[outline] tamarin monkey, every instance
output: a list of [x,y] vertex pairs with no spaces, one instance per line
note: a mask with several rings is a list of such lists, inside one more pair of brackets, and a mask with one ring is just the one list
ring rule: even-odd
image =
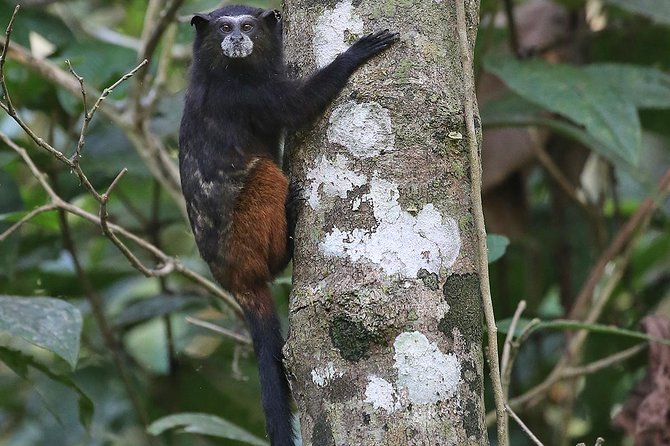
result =
[[283,341],[269,286],[271,279],[286,267],[292,255],[292,235],[296,194],[279,166],[280,138],[283,130],[300,128],[320,115],[343,88],[354,71],[368,60],[399,40],[398,34],[384,30],[362,37],[325,67],[305,79],[293,80],[288,78],[282,55],[282,25],[279,11],[243,6],[226,6],[207,14],[195,14],[190,23],[196,27],[192,64],[179,136],[179,159],[182,188],[191,225],[199,251],[219,283],[233,294],[243,310],[251,334],[259,368],[262,402],[266,419],[266,429],[273,446],[289,446],[294,444],[290,406],[290,391],[282,360]]

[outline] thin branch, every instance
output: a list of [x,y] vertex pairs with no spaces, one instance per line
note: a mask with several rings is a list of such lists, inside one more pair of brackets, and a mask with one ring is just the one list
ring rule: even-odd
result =
[[90,121],[90,117],[88,112],[87,95],[83,78],[77,74],[71,64],[70,60],[66,58],[65,62],[67,65],[69,70],[79,83],[80,85],[84,112],[82,126],[79,136],[77,146],[74,153],[71,158],[72,163],[78,163],[81,157],[81,152],[84,145],[86,130]]
[[[160,39],[167,27],[174,19],[178,9],[184,2],[184,0],[171,0],[169,4],[159,13],[158,20],[147,35],[145,39],[143,39],[143,44],[139,55],[140,59],[146,59],[151,60]],[[144,76],[138,80],[141,81]]]
[[2,233],[0,233],[0,242],[2,242],[8,238],[12,233],[19,229],[22,225],[26,223],[36,216],[46,212],[55,210],[59,207],[54,204],[47,204],[41,206],[34,209],[19,220]]
[[482,205],[481,182],[481,162],[478,141],[475,126],[475,107],[473,97],[475,93],[473,63],[471,56],[472,47],[468,38],[465,8],[464,2],[455,1],[456,8],[457,26],[460,48],[463,76],[463,103],[465,123],[467,130],[467,142],[469,146],[469,156],[471,183],[471,199],[475,226],[478,252],[477,267],[479,278],[485,318],[488,330],[488,350],[487,354],[496,408],[498,446],[508,446],[507,421],[505,414],[504,398],[499,365],[497,334],[497,330],[490,289],[487,256],[486,235]]
[[25,122],[21,118],[18,114],[14,106],[6,83],[5,74],[5,64],[10,46],[11,36],[15,19],[20,7],[18,4],[14,9],[11,17],[5,32],[5,38],[3,42],[3,48],[0,57],[0,86],[2,89],[2,95],[4,102],[0,102],[0,106],[28,135],[36,144],[70,167],[73,167],[65,155],[53,147],[33,132]]
[[101,197],[101,201],[99,214],[100,218],[100,225],[105,235],[122,253],[134,267],[147,277],[160,277],[171,273],[174,269],[174,262],[168,261],[158,268],[154,269],[147,268],[143,264],[133,253],[110,229],[108,219],[107,205],[112,191],[117,186],[121,179],[127,172],[127,168],[123,168],[110,185],[105,193]]
[[666,196],[670,190],[670,169],[668,169],[660,181],[658,187],[657,197],[648,197],[642,202],[636,211],[618,232],[608,247],[602,252],[579,293],[569,313],[568,318],[573,319],[578,318],[593,295],[593,291],[602,276],[606,267],[611,261],[624,247],[629,241],[643,220],[653,212],[658,206],[662,197]]
[[233,331],[212,323],[199,319],[190,316],[186,316],[185,319],[188,322],[194,325],[202,327],[235,340],[243,344],[247,345],[251,345],[252,343],[251,339],[247,336],[242,335]]
[[531,126],[528,131],[531,141],[531,146],[534,152],[536,158],[540,163],[544,169],[566,195],[580,206],[588,208],[589,204],[577,191],[577,190],[565,175],[547,152],[539,139],[537,129]]
[[16,5],[12,14],[9,22],[6,28],[2,51],[0,55],[0,83],[2,84],[4,100],[6,101],[6,106],[11,109],[13,109],[11,102],[11,100],[8,95],[5,81],[4,72],[4,67],[7,57],[8,49],[14,22],[17,14],[21,6]]
[[511,322],[503,348],[501,363],[502,384],[505,398],[507,398],[511,373],[512,365],[510,358],[512,347],[512,343],[516,326],[521,315],[526,307],[526,300],[521,300],[518,305]]
[[132,70],[123,76],[108,88],[104,89],[102,93],[94,105],[90,112],[91,117],[100,106],[103,100],[117,87],[122,83],[130,78],[136,74],[143,67],[148,64],[148,60],[145,58]]
[[595,373],[601,370],[610,368],[615,365],[626,360],[642,351],[648,347],[648,343],[644,342],[612,355],[579,367],[571,367],[567,368],[562,372],[561,379],[566,379],[583,376]]
[[172,23],[168,28],[163,39],[161,54],[158,64],[155,80],[150,90],[146,95],[146,100],[145,113],[154,109],[160,97],[161,97],[160,92],[164,89],[167,82],[169,68],[173,59],[172,50],[176,42],[177,28],[176,24]]
[[[152,11],[148,11],[145,21],[145,32],[142,37],[141,47],[138,53],[139,59],[152,60],[160,39],[168,26],[174,19],[178,9],[183,4],[184,0],[170,0],[166,7],[159,13],[155,23],[151,23],[153,15]],[[142,119],[144,114],[142,104],[143,93],[148,90],[146,79],[147,71],[139,74],[133,85],[132,102],[134,105],[134,113]],[[156,1],[149,4],[156,6]]]
[[507,412],[517,423],[532,441],[538,446],[544,446],[543,444],[523,422],[516,414],[509,405],[505,404],[505,408]]

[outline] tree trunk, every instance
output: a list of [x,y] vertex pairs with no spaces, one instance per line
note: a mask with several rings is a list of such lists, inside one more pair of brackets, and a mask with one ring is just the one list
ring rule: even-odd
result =
[[[483,390],[482,319],[476,243],[471,210],[469,165],[463,113],[463,76],[453,1],[436,0],[340,1],[286,0],[285,17],[286,57],[296,75],[304,75],[327,63],[357,37],[385,27],[401,33],[401,42],[360,69],[331,109],[309,132],[294,135],[289,141],[292,177],[301,185],[305,198],[298,221],[290,315],[290,334],[285,351],[294,394],[300,411],[303,445],[488,445],[484,420]],[[471,52],[477,27],[479,1],[465,2]]]

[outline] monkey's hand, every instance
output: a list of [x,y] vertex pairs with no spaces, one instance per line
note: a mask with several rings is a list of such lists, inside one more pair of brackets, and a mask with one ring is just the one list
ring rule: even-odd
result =
[[387,30],[378,31],[365,36],[356,41],[342,56],[349,58],[356,63],[357,66],[362,64],[372,57],[388,48],[400,40],[399,33],[393,33],[386,29]]

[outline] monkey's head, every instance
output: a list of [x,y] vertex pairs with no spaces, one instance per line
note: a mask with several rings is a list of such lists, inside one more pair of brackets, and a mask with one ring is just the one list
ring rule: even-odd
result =
[[191,25],[196,26],[197,34],[194,45],[194,62],[199,63],[205,63],[212,69],[233,64],[265,64],[281,57],[281,18],[279,12],[275,10],[267,10],[245,6],[227,6],[205,14],[195,14],[191,20]]

